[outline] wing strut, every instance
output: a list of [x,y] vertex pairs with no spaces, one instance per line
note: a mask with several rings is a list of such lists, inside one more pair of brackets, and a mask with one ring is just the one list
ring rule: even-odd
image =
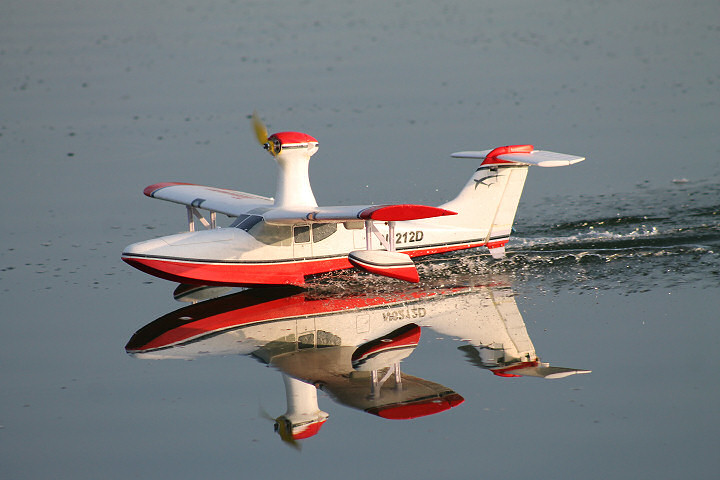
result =
[[216,212],[211,210],[210,215],[210,222],[208,222],[198,210],[193,206],[187,205],[186,208],[187,212],[188,226],[189,231],[192,232],[196,231],[195,218],[207,229],[216,229]]
[[394,233],[395,229],[395,221],[388,221],[389,234],[387,239],[383,236],[375,226],[373,220],[365,220],[366,238],[366,250],[372,250],[372,238],[373,234],[379,240],[383,247],[385,247],[388,252],[395,252],[395,237]]
[[376,369],[371,371],[371,397],[379,397],[382,386],[394,373],[397,391],[402,389],[402,382],[400,366],[400,362],[394,362],[388,369],[382,379],[378,379],[378,370]]

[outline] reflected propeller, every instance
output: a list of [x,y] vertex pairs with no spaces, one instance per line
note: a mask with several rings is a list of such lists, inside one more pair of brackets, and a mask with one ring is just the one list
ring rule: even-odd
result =
[[259,409],[259,416],[274,422],[274,429],[280,436],[282,441],[299,450],[302,449],[300,445],[295,439],[292,434],[292,426],[289,421],[285,416],[281,416],[274,418],[260,406]]

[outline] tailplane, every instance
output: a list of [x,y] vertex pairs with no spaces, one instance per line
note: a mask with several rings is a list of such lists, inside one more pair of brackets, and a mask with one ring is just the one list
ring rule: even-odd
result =
[[517,208],[527,175],[529,165],[545,167],[565,166],[582,161],[583,157],[533,149],[533,145],[512,145],[481,151],[466,151],[453,153],[452,157],[482,160],[481,164],[457,197],[440,207],[457,212],[457,216],[443,220],[459,227],[487,230],[486,243],[493,257],[502,258],[505,252],[505,244],[508,242]]

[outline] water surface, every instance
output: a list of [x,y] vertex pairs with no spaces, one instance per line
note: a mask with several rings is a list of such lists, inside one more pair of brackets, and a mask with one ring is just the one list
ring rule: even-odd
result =
[[[277,476],[365,478],[370,475],[425,478],[478,476],[578,478],[716,476],[720,394],[713,366],[718,339],[720,166],[716,2],[446,2],[396,3],[278,2],[93,2],[65,0],[58,2],[4,2],[0,9],[0,184],[4,197],[0,251],[0,298],[4,315],[0,345],[0,464],[7,479],[64,476],[77,478]],[[118,258],[125,244],[184,229],[185,211],[141,196],[144,186],[160,181],[186,181],[273,195],[276,168],[253,141],[248,116],[257,108],[273,130],[303,130],[321,140],[309,172],[319,203],[412,202],[438,204],[453,196],[477,166],[449,157],[450,152],[520,143],[588,157],[586,162],[565,168],[531,170],[506,259],[497,263],[480,250],[422,261],[420,291],[451,288],[502,289],[520,313],[528,339],[543,363],[593,372],[556,379],[494,376],[468,348],[473,342],[419,321],[419,343],[401,363],[402,374],[440,384],[465,399],[445,411],[409,420],[389,420],[334,400],[331,392],[318,391],[318,403],[329,419],[299,450],[282,442],[261,410],[274,418],[286,412],[285,384],[280,370],[237,350],[185,360],[148,360],[128,356],[124,347],[140,327],[184,307],[171,296],[176,286],[132,270]],[[348,271],[312,286],[315,296],[332,298],[404,292],[405,285]],[[464,322],[480,315],[480,308],[455,311]]]

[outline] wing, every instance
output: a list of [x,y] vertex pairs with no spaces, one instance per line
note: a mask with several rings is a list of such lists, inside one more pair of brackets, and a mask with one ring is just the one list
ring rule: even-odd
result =
[[149,197],[156,198],[176,203],[221,213],[230,216],[237,216],[257,207],[268,207],[273,205],[273,199],[237,191],[191,184],[170,182],[151,185],[144,189],[144,194]]
[[263,218],[267,223],[276,224],[292,224],[302,222],[319,222],[336,223],[361,220],[394,221],[412,220],[458,214],[455,212],[435,207],[421,205],[404,204],[400,205],[369,205],[318,207],[309,207],[293,209],[280,208],[269,211],[263,214]]

